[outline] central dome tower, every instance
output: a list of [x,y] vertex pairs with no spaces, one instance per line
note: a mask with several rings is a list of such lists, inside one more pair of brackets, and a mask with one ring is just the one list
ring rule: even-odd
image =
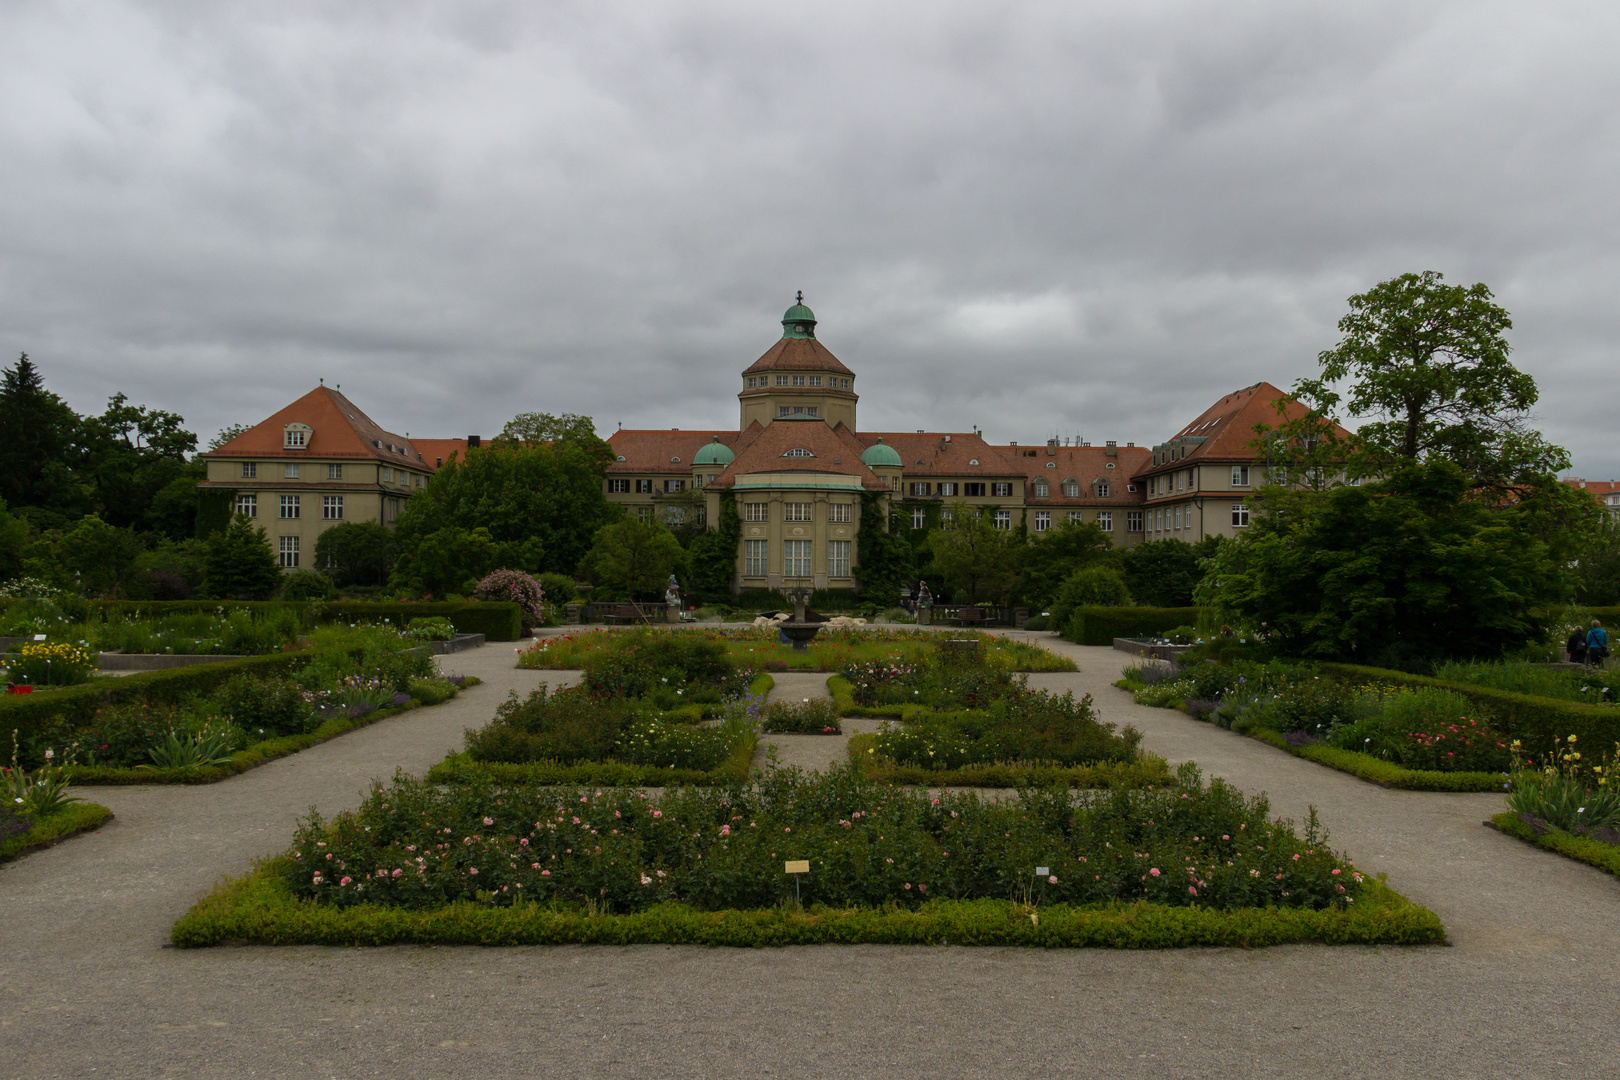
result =
[[856,429],[856,404],[859,399],[853,388],[855,375],[815,338],[817,321],[811,309],[803,304],[802,290],[782,318],[782,339],[743,372],[743,386],[738,396],[741,404],[741,430],[758,421],[763,427],[777,421],[824,422],[833,427],[841,423],[852,432]]

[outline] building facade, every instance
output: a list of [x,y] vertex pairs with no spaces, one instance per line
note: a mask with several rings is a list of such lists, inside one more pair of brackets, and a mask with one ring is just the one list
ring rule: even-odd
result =
[[816,338],[817,319],[801,299],[782,316],[782,338],[741,373],[739,430],[619,430],[608,439],[617,459],[606,470],[606,497],[631,513],[673,524],[718,524],[722,497],[735,497],[742,527],[733,588],[778,588],[790,583],[822,588],[853,588],[858,578],[857,536],[863,508],[885,514],[893,507],[911,528],[928,528],[964,507],[987,514],[996,527],[1041,533],[1070,521],[1094,523],[1120,547],[1168,537],[1193,542],[1211,535],[1235,536],[1249,524],[1249,493],[1266,479],[1266,468],[1250,445],[1255,425],[1296,418],[1304,408],[1291,403],[1280,418],[1274,405],[1287,395],[1263,381],[1225,396],[1170,439],[1158,445],[1063,443],[993,445],[975,432],[864,432],[857,424],[856,374]]
[[231,492],[233,511],[264,527],[284,571],[313,567],[315,544],[322,531],[345,522],[374,522],[390,527],[407,499],[452,455],[466,452],[467,439],[413,440],[384,430],[337,390],[322,385],[243,433],[204,455],[208,472],[200,487]]

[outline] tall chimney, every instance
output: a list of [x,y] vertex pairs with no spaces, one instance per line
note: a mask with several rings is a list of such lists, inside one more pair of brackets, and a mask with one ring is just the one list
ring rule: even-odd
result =
[[481,448],[481,437],[475,434],[467,436],[467,444],[469,449],[477,448]]

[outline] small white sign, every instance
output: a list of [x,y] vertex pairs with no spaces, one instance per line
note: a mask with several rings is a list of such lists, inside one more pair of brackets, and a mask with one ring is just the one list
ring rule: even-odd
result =
[[1035,876],[1050,876],[1050,867],[1039,866],[1035,868]]
[[37,634],[33,636],[33,640],[37,642],[42,642],[47,640],[47,635],[43,634]]

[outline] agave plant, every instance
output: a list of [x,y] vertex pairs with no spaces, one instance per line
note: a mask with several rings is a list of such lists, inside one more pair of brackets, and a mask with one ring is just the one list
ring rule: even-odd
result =
[[151,747],[148,752],[153,763],[136,766],[142,769],[176,769],[229,763],[232,756],[233,735],[229,728],[210,729],[206,728],[199,732],[181,737],[171,729],[165,739]]

